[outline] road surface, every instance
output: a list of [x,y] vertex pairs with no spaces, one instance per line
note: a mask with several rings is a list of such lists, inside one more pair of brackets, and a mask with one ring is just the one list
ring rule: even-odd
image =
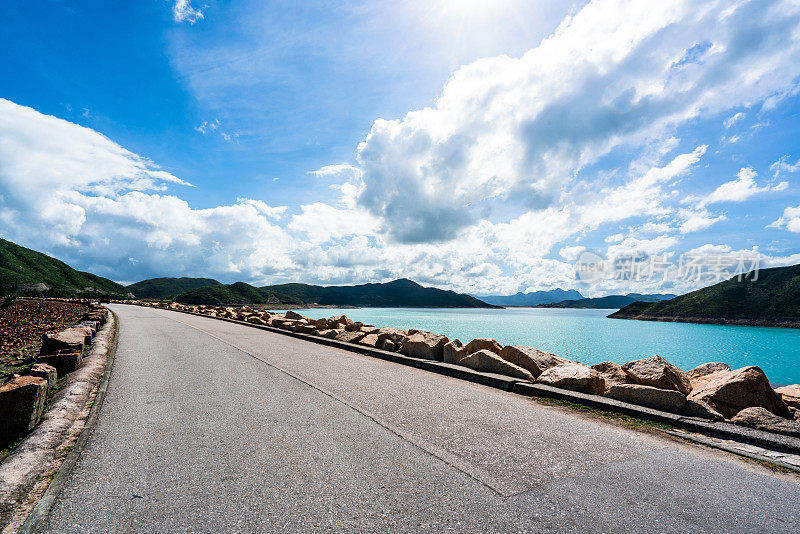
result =
[[730,455],[589,418],[564,408],[541,405],[518,395],[232,323],[163,310],[113,304],[120,324],[117,358],[99,420],[77,466],[40,530],[56,532],[400,531],[587,531],[725,532],[746,531],[800,532],[800,482],[792,475],[778,474]]

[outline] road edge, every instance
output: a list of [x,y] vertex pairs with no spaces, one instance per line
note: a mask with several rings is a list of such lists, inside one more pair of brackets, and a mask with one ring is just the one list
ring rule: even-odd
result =
[[113,341],[106,355],[106,366],[86,422],[74,446],[61,464],[47,488],[17,532],[17,534],[28,534],[36,532],[42,521],[46,518],[78,461],[96,425],[105,396],[116,356],[118,341],[119,325],[118,316],[109,308],[105,308],[112,314],[114,322]]

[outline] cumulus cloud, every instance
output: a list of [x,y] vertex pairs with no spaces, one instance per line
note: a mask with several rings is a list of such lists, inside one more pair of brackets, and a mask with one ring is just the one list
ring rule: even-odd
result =
[[793,2],[729,3],[713,1],[646,2],[615,0],[595,0],[565,21],[553,35],[517,59],[505,56],[484,59],[460,68],[449,80],[435,106],[408,113],[402,120],[377,120],[357,153],[365,184],[359,203],[383,220],[389,236],[402,243],[448,240],[476,221],[500,201],[520,205],[522,210],[557,209],[583,169],[619,147],[638,148],[695,118],[790,92],[800,59],[800,37],[797,33],[798,7]]
[[745,113],[741,112],[738,112],[724,121],[724,127],[727,129],[734,125],[737,122],[741,120],[745,117]]
[[[753,196],[761,193],[785,190],[788,186],[788,182],[781,182],[777,184],[760,187],[756,185],[755,180],[757,173],[750,167],[740,169],[736,179],[722,184],[710,194],[704,198],[699,200],[698,205],[701,208],[713,203],[730,202],[742,202]],[[687,199],[694,199],[697,197],[690,197]]]
[[199,20],[204,18],[202,11],[193,7],[189,0],[176,0],[172,7],[173,18],[176,23],[187,22],[193,24]]
[[786,207],[781,217],[769,225],[769,227],[780,228],[784,228],[789,231],[795,233],[800,233],[800,206],[795,207]]

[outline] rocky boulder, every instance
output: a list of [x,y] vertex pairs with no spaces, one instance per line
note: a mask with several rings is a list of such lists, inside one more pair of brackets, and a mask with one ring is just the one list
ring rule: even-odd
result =
[[557,365],[546,370],[537,378],[537,382],[543,384],[564,389],[599,395],[603,394],[605,390],[605,382],[602,376],[596,371],[583,363],[573,362],[566,363]]
[[379,338],[379,344],[382,349],[387,351],[396,352],[398,349],[398,344],[390,339],[386,339],[381,342]]
[[800,437],[800,422],[775,415],[763,407],[751,407],[743,410],[736,414],[730,421],[735,424],[786,435],[794,437]]
[[682,409],[686,403],[686,396],[679,391],[663,389],[637,384],[612,384],[606,388],[605,396],[613,399],[668,412],[677,413]]
[[401,329],[386,327],[381,327],[377,333],[381,345],[387,341],[391,341],[395,346],[394,350],[396,351],[402,344],[407,335],[406,331]]
[[679,368],[658,355],[651,357],[633,361],[627,363],[622,366],[623,371],[637,384],[649,386],[661,389],[674,390],[678,391],[686,395],[690,393],[692,386],[687,374]]
[[487,372],[500,374],[526,380],[533,381],[534,377],[528,371],[505,360],[495,353],[489,350],[482,349],[461,359],[458,364],[477,371]]
[[328,321],[331,326],[335,325],[342,328],[349,324],[353,324],[353,321],[344,315],[338,315],[329,318]]
[[266,323],[262,318],[255,316],[248,316],[246,320],[247,323],[258,325],[266,325]]
[[443,362],[448,363],[457,364],[462,359],[467,356],[467,353],[465,347],[459,339],[454,339],[443,346]]
[[693,389],[697,388],[709,381],[709,376],[718,372],[725,372],[730,371],[730,367],[726,364],[721,362],[710,362],[699,365],[686,373],[690,380]]
[[772,388],[765,374],[759,367],[751,366],[727,372],[723,371],[710,374],[711,380],[691,391],[689,399],[703,401],[726,418],[730,418],[746,408],[755,407],[762,407],[776,415],[787,418],[791,417],[791,413]]
[[25,374],[29,376],[33,376],[45,379],[51,389],[57,385],[58,373],[56,368],[50,365],[43,363],[35,363]]
[[604,379],[607,390],[612,385],[634,384],[633,380],[626,374],[620,365],[609,361],[605,361],[591,366],[591,368],[598,372]]
[[329,329],[327,330],[322,330],[318,331],[318,335],[325,338],[334,339],[341,333],[345,331],[342,329]]
[[290,310],[285,313],[285,317],[288,319],[297,320],[305,320],[309,322],[310,322],[314,321],[307,317],[300,314],[292,310]]
[[85,349],[85,336],[84,332],[71,329],[52,334],[43,334],[40,354],[52,354],[64,349],[81,352]]
[[526,346],[504,346],[500,353],[501,358],[511,363],[529,371],[537,379],[545,370],[570,361],[550,353]]
[[332,327],[332,323],[329,323],[328,319],[324,318],[323,318],[315,320],[315,324],[316,328],[321,331],[330,329]]
[[373,333],[374,334],[365,334],[363,331],[364,336],[359,342],[360,344],[368,346],[377,348],[378,344],[378,335]]
[[0,447],[4,447],[30,431],[39,421],[44,410],[48,388],[47,379],[35,376],[18,376],[0,388]]
[[430,332],[417,331],[417,332],[406,337],[401,344],[399,352],[407,356],[430,359],[439,361],[443,361],[443,346],[449,342],[448,337]]
[[465,347],[467,354],[472,354],[481,350],[487,350],[498,355],[502,352],[502,346],[498,342],[493,339],[487,338],[477,338],[469,342]]
[[351,343],[358,343],[365,335],[360,332],[354,332],[342,331],[334,338],[338,340]]
[[775,390],[785,404],[791,408],[800,409],[800,385],[796,384],[776,388]]
[[40,355],[36,358],[39,363],[43,363],[53,367],[57,370],[57,374],[61,377],[76,370],[82,364],[82,352],[65,350],[63,351],[59,351],[55,354],[47,355]]

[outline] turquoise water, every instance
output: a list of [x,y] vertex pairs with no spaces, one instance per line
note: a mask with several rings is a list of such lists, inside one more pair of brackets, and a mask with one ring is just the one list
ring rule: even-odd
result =
[[774,384],[800,383],[800,329],[794,329],[656,322],[610,319],[604,316],[616,310],[582,310],[530,308],[486,309],[363,308],[359,309],[310,309],[299,312],[314,319],[343,313],[354,320],[370,324],[408,329],[415,328],[443,334],[467,342],[473,338],[486,337],[494,338],[504,345],[512,344],[527,345],[590,364],[608,360],[622,363],[645,356],[659,354],[685,370],[710,361],[722,361],[734,368],[750,365],[759,365]]

